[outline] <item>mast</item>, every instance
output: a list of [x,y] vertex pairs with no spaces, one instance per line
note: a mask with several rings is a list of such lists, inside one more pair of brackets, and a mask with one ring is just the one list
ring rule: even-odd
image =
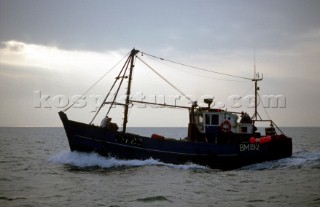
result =
[[128,117],[129,101],[131,100],[129,100],[131,92],[132,73],[133,72],[134,64],[134,59],[135,55],[140,51],[138,50],[133,49],[130,54],[130,66],[128,80],[128,85],[126,94],[126,98],[124,108],[124,112],[123,129],[123,133],[127,132],[126,131],[126,126],[128,121]]
[[255,96],[255,102],[254,109],[255,109],[253,117],[256,121],[258,117],[257,107],[258,103],[257,102],[258,91],[260,88],[258,86],[257,82],[262,80],[263,78],[263,74],[261,78],[260,79],[259,73],[255,73],[254,78],[251,80],[255,82],[254,85],[255,83],[255,93],[254,98]]

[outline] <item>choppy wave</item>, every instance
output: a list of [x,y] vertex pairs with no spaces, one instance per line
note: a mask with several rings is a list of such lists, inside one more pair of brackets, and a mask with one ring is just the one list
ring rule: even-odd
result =
[[300,151],[293,154],[292,157],[277,160],[260,163],[255,164],[241,168],[241,169],[248,170],[266,170],[270,169],[291,168],[320,168],[320,152],[319,152]]
[[4,196],[0,196],[0,200],[12,201],[19,200],[24,200],[28,198],[25,197],[18,196],[8,197]]
[[83,168],[90,167],[110,168],[123,167],[128,167],[151,166],[165,166],[174,168],[187,170],[190,169],[207,169],[206,167],[198,165],[191,163],[189,164],[177,165],[165,163],[152,159],[152,158],[144,160],[123,160],[117,159],[113,157],[104,157],[99,155],[95,153],[87,153],[77,152],[63,151],[54,155],[49,158],[49,162],[59,164],[64,164]]
[[151,202],[162,201],[166,201],[171,202],[169,199],[163,196],[153,196],[149,197],[141,198],[137,199],[137,201],[146,202],[146,203]]

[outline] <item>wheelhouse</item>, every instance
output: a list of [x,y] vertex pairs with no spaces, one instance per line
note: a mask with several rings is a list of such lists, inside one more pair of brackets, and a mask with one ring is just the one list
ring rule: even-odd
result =
[[[211,100],[205,100],[206,103],[208,103],[208,107],[195,107],[191,110],[190,115],[192,121],[193,119],[193,125],[195,129],[196,127],[197,134],[201,134],[210,142],[219,142],[218,137],[229,137],[233,134],[238,134],[244,138],[248,138],[254,134],[256,130],[254,123],[250,116],[246,113],[242,112],[241,113],[237,112],[232,112],[220,109],[214,109],[210,108]],[[226,140],[219,140],[223,142]]]

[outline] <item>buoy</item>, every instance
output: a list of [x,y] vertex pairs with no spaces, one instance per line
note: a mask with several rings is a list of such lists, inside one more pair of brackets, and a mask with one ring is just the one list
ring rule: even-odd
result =
[[260,140],[260,144],[267,143],[267,142],[271,142],[271,136],[264,136],[266,137],[261,137]]
[[249,140],[249,142],[253,144],[256,143],[256,139],[254,137],[250,137]]
[[151,138],[154,139],[164,140],[166,138],[164,136],[157,134],[153,134],[152,133]]

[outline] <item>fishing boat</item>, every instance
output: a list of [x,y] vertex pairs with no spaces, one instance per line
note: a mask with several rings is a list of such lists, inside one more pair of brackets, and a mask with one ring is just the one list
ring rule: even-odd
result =
[[[88,152],[94,152],[104,156],[111,156],[120,159],[128,160],[133,159],[143,160],[151,158],[166,163],[178,164],[193,163],[216,169],[229,170],[256,163],[289,157],[292,155],[292,138],[286,136],[272,120],[263,120],[257,111],[258,83],[262,78],[256,72],[253,79],[255,89],[255,99],[254,114],[251,116],[244,112],[234,112],[212,107],[213,99],[208,98],[202,101],[208,105],[203,106],[199,106],[196,101],[191,102],[190,106],[181,106],[174,104],[159,103],[135,100],[131,97],[131,89],[133,73],[137,58],[141,61],[169,84],[184,95],[180,90],[162,76],[138,56],[139,52],[142,55],[147,54],[135,49],[134,48],[127,56],[126,60],[99,109],[90,123],[83,123],[71,120],[67,117],[66,112],[71,106],[64,110],[59,112],[59,115],[64,127],[68,140],[71,151]],[[161,106],[164,111],[166,107],[173,108],[180,108],[187,109],[189,115],[189,119],[187,136],[183,139],[177,139],[167,138],[161,135],[154,133],[149,136],[145,136],[128,132],[127,129],[129,107],[135,104],[147,104]],[[119,106],[123,107],[124,113],[122,127],[118,127],[117,123],[113,123],[108,114],[115,106]],[[101,125],[94,125],[92,122],[100,111],[105,106],[109,106],[109,110],[102,120]],[[122,103],[116,102],[119,90],[127,78],[125,101]],[[268,126],[264,130],[264,132],[258,132],[256,125],[259,122],[267,122]],[[116,90],[115,94],[110,102],[110,92]]]

